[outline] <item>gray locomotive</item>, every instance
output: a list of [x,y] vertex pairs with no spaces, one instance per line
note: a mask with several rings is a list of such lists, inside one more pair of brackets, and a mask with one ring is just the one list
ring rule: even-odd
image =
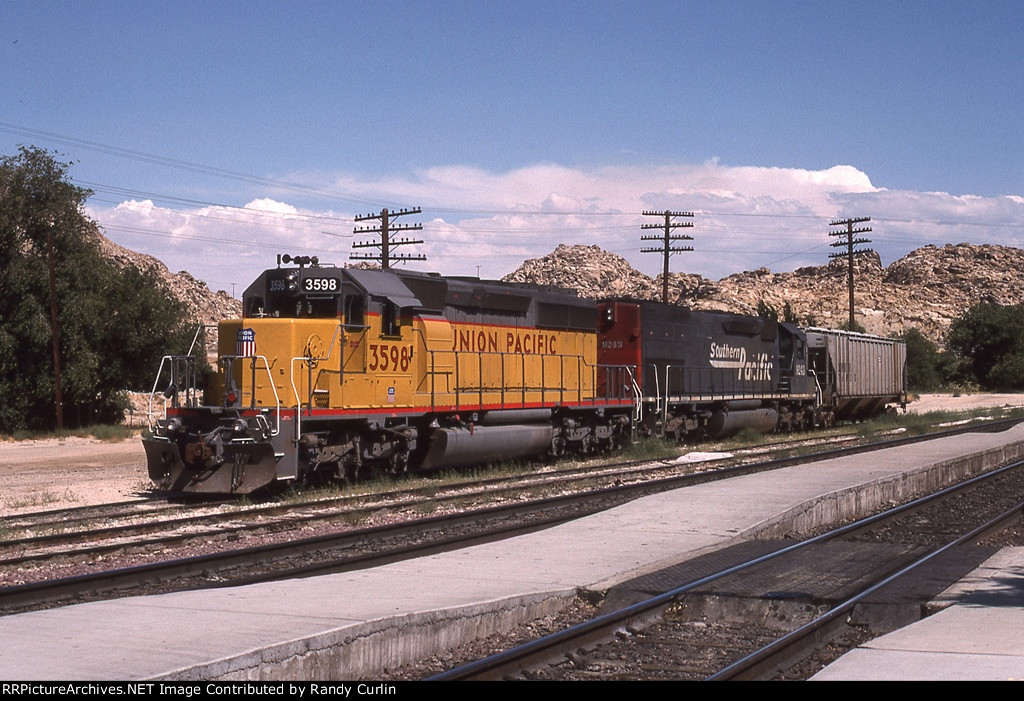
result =
[[698,311],[651,302],[605,301],[599,306],[599,364],[627,364],[638,368],[636,393],[640,396],[639,424],[643,432],[674,436],[677,440],[728,436],[748,427],[761,432],[804,429],[835,424],[837,420],[866,418],[882,412],[891,404],[905,404],[906,345],[901,341],[863,334],[816,328],[806,328],[762,318],[718,312]]

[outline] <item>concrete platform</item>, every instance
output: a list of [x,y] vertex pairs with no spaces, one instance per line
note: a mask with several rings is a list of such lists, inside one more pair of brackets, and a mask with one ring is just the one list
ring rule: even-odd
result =
[[848,653],[813,677],[819,681],[920,680],[987,680],[1024,681],[1024,548],[1006,548],[989,559],[969,576],[941,596],[945,602],[956,602],[940,612],[904,628],[871,641]]
[[548,530],[500,542],[351,573],[226,589],[176,593],[78,605],[0,618],[0,677],[7,679],[227,679],[366,679],[464,641],[561,609],[572,600],[578,587],[601,590],[619,581],[695,556],[757,533],[798,532],[888,500],[896,499],[1024,455],[1024,425],[1003,433],[967,435],[697,486],[649,497]]

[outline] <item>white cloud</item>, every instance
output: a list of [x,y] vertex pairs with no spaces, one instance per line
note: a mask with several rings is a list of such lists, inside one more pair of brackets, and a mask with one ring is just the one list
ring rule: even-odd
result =
[[[423,230],[413,234],[425,244],[401,247],[400,252],[423,253],[429,260],[409,266],[449,274],[501,277],[527,258],[544,255],[560,244],[594,244],[625,256],[634,266],[652,275],[661,270],[660,256],[641,253],[641,225],[658,222],[640,214],[644,210],[694,211],[692,234],[694,251],[672,258],[671,269],[717,277],[766,265],[776,271],[827,263],[829,220],[851,216],[871,216],[872,244],[886,263],[923,244],[968,241],[1022,245],[1019,232],[1024,224],[1024,196],[987,197],[887,190],[873,186],[869,175],[847,164],[822,170],[722,165],[715,158],[704,164],[582,168],[540,164],[500,173],[459,165],[439,166],[376,180],[340,175],[330,185],[355,201],[390,202],[399,207],[423,206],[424,214],[402,218],[399,223],[423,222]],[[124,202],[114,208],[92,212],[117,243],[161,257],[173,270],[186,269],[215,287],[243,289],[263,268],[273,266],[276,253],[311,254],[340,265],[348,260],[353,240],[368,240],[369,236],[352,237],[352,212],[314,211],[303,204],[301,194],[283,198],[253,198],[243,209],[213,206],[190,210],[168,209],[148,200]],[[379,209],[378,205],[357,205],[359,213]]]
[[268,198],[260,198],[249,202],[245,205],[244,209],[254,210],[264,212],[284,214],[297,214],[298,210],[294,206]]

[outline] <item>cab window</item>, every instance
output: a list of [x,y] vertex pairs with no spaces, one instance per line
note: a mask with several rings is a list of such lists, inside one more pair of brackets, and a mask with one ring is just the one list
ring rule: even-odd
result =
[[390,301],[386,301],[382,306],[381,323],[381,335],[385,337],[395,337],[400,336],[398,309],[396,305]]
[[363,296],[359,295],[346,295],[344,302],[344,324],[351,326],[365,326],[365,301]]

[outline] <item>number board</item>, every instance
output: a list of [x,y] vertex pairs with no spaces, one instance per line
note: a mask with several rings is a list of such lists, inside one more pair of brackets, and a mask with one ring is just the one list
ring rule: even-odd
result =
[[340,286],[337,278],[329,277],[308,277],[303,279],[303,292],[337,292]]

